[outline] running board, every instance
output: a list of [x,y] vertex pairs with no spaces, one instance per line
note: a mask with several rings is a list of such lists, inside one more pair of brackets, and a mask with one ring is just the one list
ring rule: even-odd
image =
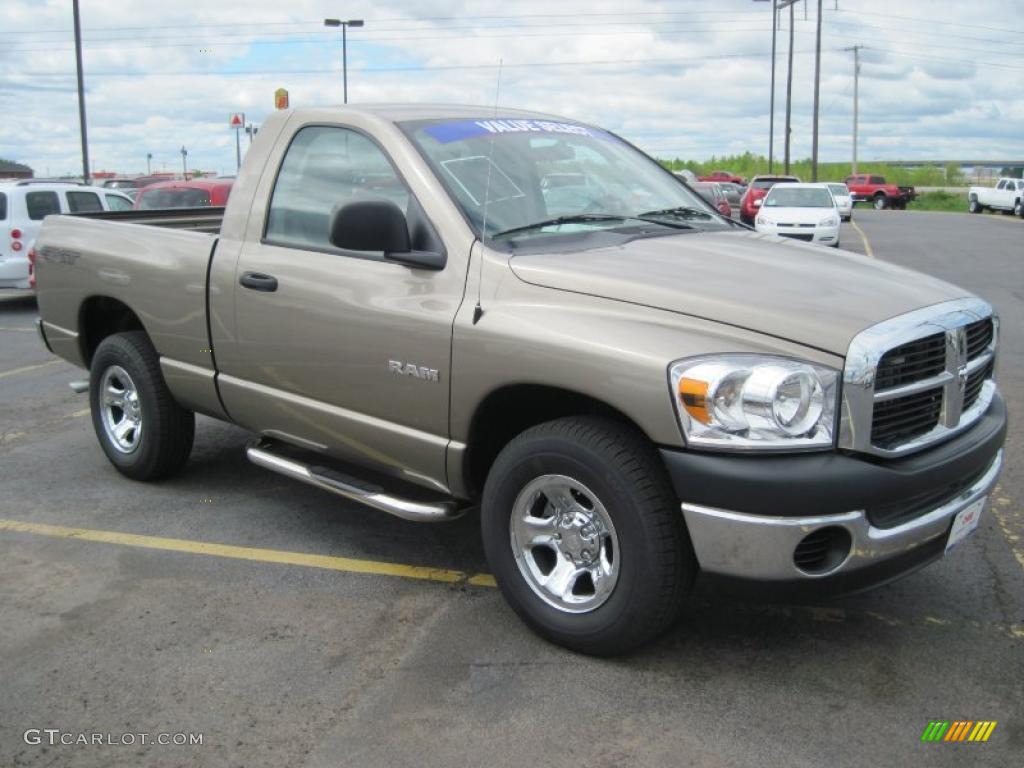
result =
[[461,512],[455,500],[435,501],[422,501],[404,498],[389,494],[381,487],[327,467],[310,465],[274,452],[272,443],[259,439],[246,448],[247,458],[254,464],[365,505],[410,521],[425,522],[440,522],[452,520],[460,516]]

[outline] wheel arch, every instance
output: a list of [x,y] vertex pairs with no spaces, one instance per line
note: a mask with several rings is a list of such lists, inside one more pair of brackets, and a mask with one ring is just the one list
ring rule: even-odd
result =
[[94,295],[85,299],[79,309],[78,319],[80,354],[85,365],[89,368],[96,350],[103,340],[113,334],[131,331],[142,331],[149,334],[137,313],[121,300],[106,295]]
[[644,436],[650,438],[634,419],[608,402],[576,391],[548,385],[520,383],[500,387],[490,392],[478,403],[472,415],[461,468],[463,485],[468,496],[475,498],[479,497],[488,473],[501,450],[514,437],[532,426],[566,416],[597,415],[628,425]]

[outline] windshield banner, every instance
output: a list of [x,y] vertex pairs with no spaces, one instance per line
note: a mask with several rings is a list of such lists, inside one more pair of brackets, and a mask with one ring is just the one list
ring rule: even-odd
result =
[[586,126],[558,121],[515,118],[493,118],[495,119],[464,120],[441,123],[424,128],[425,132],[440,143],[447,143],[490,135],[514,133],[563,134],[585,136],[609,141],[613,137],[605,131]]

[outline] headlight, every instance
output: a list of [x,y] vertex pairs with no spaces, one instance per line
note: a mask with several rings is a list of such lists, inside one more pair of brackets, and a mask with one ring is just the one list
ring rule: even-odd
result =
[[826,449],[832,446],[835,424],[838,372],[832,369],[787,358],[748,354],[694,357],[674,363],[669,369],[673,398],[687,442],[695,446],[728,450],[793,450]]
[[819,222],[819,226],[830,227],[839,226],[838,218],[834,217],[829,217]]
[[775,222],[763,216],[758,216],[756,220],[757,224],[767,225],[771,225]]

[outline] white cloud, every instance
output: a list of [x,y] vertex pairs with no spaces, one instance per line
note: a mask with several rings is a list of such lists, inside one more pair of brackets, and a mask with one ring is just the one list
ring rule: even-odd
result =
[[[498,63],[502,59],[501,105],[546,110],[604,125],[658,155],[697,158],[747,151],[763,154],[767,149],[770,28],[768,4],[742,0],[689,0],[685,5],[659,0],[624,2],[566,0],[558,5],[531,0],[515,3],[389,0],[346,4],[345,13],[367,19],[366,28],[351,30],[349,101],[429,101],[492,104]],[[340,102],[340,32],[321,27],[322,17],[338,13],[336,2],[300,0],[286,4],[252,0],[244,5],[93,0],[83,3],[91,163],[96,168],[138,173],[152,151],[158,167],[179,168],[181,145],[188,147],[190,165],[228,173],[234,170],[234,137],[227,127],[227,113],[240,110],[259,123],[271,109],[273,89],[288,86],[294,106]],[[1024,6],[987,0],[944,5],[940,18],[929,0],[837,0],[826,0],[823,26],[821,152],[826,161],[849,157],[852,104],[852,56],[842,48],[862,44],[860,158],[942,159],[977,158],[1018,159],[1024,112]],[[0,154],[54,174],[78,171],[80,162],[70,11],[63,1],[6,0],[0,11],[0,96],[7,106],[0,130]],[[793,152],[797,158],[810,153],[814,32],[813,6],[805,22],[802,4],[797,4],[793,94]],[[778,34],[776,144],[781,152],[788,31]],[[397,67],[427,67],[423,70],[380,71]]]

